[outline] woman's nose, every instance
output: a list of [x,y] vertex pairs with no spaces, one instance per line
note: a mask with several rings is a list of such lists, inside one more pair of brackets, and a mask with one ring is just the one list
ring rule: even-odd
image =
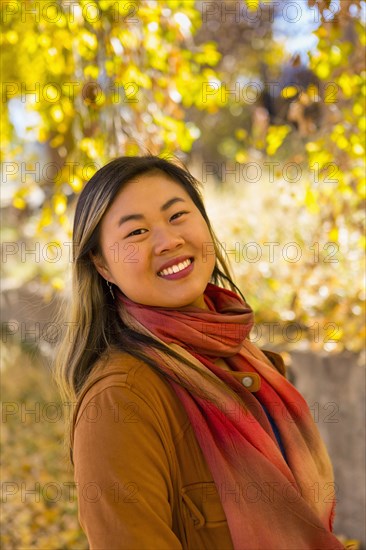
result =
[[164,227],[165,228],[156,229],[154,239],[154,246],[156,254],[161,254],[167,251],[173,250],[182,246],[185,242],[183,237],[178,233],[176,229]]

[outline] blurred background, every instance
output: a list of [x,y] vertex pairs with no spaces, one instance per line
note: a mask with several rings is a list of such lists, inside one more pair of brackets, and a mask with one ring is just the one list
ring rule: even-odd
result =
[[55,314],[70,290],[71,231],[75,201],[84,185],[98,168],[117,156],[152,153],[173,156],[185,163],[200,182],[209,216],[229,260],[237,283],[257,316],[251,338],[258,346],[279,351],[287,362],[288,376],[307,400],[330,453],[335,468],[337,505],[335,531],[349,548],[365,548],[365,403],[364,350],[365,328],[365,224],[365,1],[339,0],[256,1],[132,0],[1,0],[2,98],[1,208],[2,260],[1,314],[2,318],[2,547],[8,549],[83,549],[89,547],[78,523],[73,473],[63,453],[63,422],[66,404],[61,403],[50,376],[55,346],[66,330],[55,322]]

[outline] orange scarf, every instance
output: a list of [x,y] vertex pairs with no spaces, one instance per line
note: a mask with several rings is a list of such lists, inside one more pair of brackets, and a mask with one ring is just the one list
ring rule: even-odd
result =
[[[241,412],[228,394],[221,391],[182,362],[171,359],[159,352],[153,353],[162,370],[174,376],[176,382],[169,382],[184,406],[216,485],[227,519],[235,550],[335,550],[345,548],[332,533],[335,503],[332,465],[308,406],[300,394],[269,362],[265,355],[247,339],[253,324],[253,311],[236,293],[209,283],[205,291],[205,302],[209,310],[188,306],[175,309],[147,306],[135,303],[118,293],[119,312],[123,321],[136,330],[154,336],[189,358],[203,370],[222,380],[237,392],[245,406]],[[257,373],[260,378],[260,389],[254,395],[229,373],[212,362],[219,357],[225,358],[232,370]],[[215,405],[192,394],[179,384],[182,371],[191,383],[214,394],[222,405],[220,409]],[[273,423],[278,432],[273,432]]]

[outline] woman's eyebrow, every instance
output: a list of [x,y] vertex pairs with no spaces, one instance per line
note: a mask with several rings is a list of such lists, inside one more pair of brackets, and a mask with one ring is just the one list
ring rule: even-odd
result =
[[[142,214],[136,213],[135,214],[131,214],[123,216],[119,219],[118,223],[118,227],[119,227],[124,223],[131,220],[138,220],[143,219],[146,217]],[[165,203],[161,206],[160,211],[165,211],[171,207],[174,204],[178,202],[184,202],[186,201],[182,198],[178,197],[172,197],[174,198],[170,199]]]

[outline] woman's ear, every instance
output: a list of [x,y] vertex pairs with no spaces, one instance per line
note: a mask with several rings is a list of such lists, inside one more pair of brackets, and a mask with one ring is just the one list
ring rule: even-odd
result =
[[102,256],[99,254],[94,254],[91,252],[89,252],[89,257],[98,272],[102,277],[108,281],[110,281],[111,276],[109,271]]

